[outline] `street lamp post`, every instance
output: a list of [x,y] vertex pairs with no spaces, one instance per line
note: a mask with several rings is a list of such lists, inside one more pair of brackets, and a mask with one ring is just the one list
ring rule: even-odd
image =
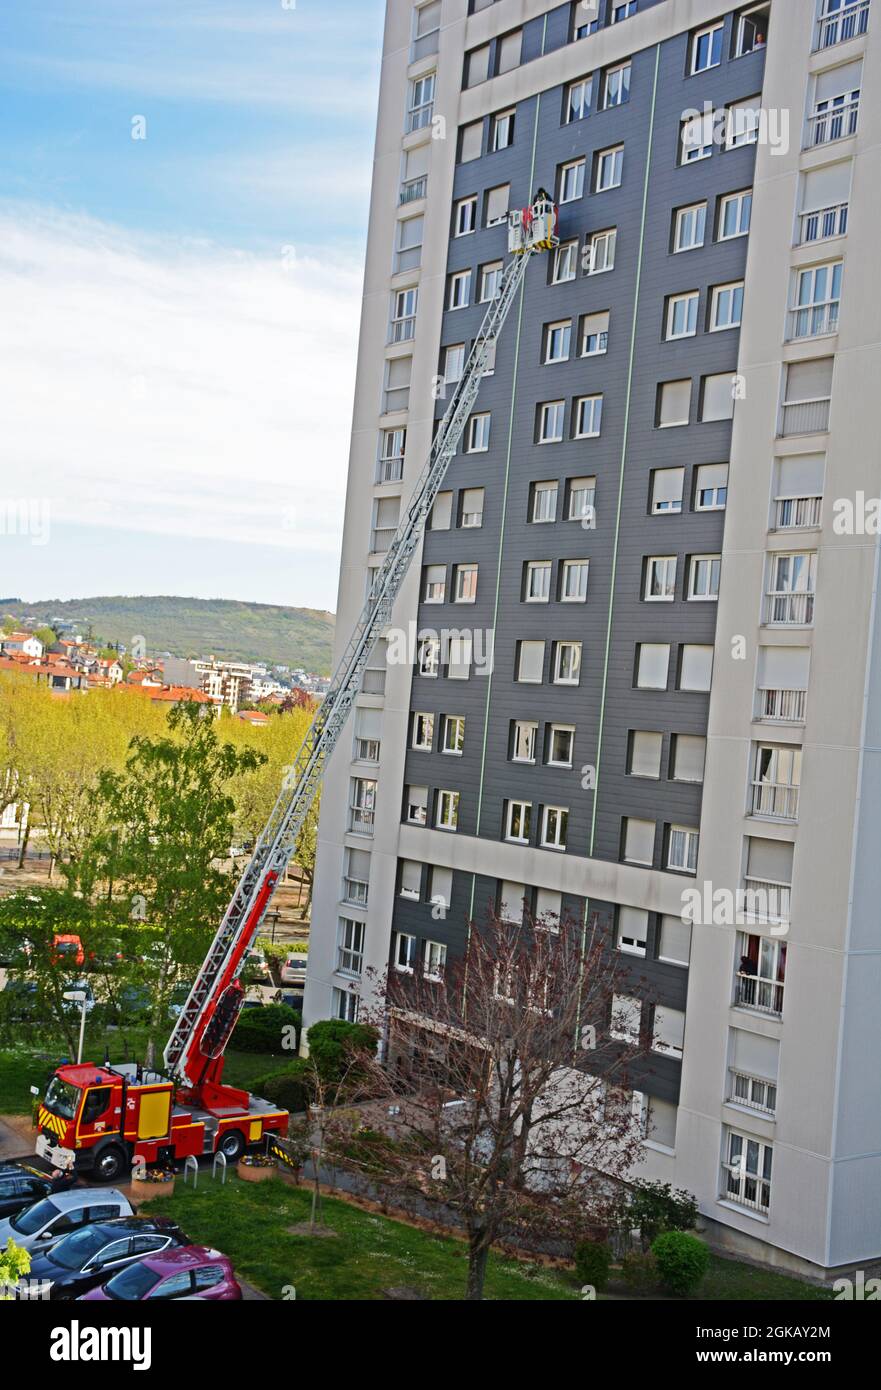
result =
[[87,996],[86,992],[82,990],[71,990],[64,993],[64,999],[81,1005],[81,1015],[77,1061],[78,1065],[82,1062]]

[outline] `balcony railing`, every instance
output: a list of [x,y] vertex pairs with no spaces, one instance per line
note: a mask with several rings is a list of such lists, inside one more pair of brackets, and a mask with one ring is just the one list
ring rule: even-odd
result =
[[766,594],[765,613],[764,621],[767,625],[776,626],[792,625],[797,626],[809,626],[813,624],[815,594],[811,593],[772,592]]
[[789,317],[788,339],[791,341],[817,337],[832,334],[838,332],[840,303],[838,299],[791,309]]
[[371,551],[375,553],[384,552],[388,550],[396,533],[396,527],[373,528],[371,535]]
[[399,204],[403,205],[420,200],[427,195],[427,174],[416,178],[407,180],[402,183],[400,191]]
[[367,739],[358,737],[355,743],[355,756],[356,760],[373,764],[379,764],[381,747],[380,740],[376,739]]
[[369,886],[368,882],[347,877],[343,880],[343,891],[344,901],[349,904],[364,907],[368,905]]
[[771,1185],[769,1180],[744,1172],[740,1168],[723,1165],[724,1178],[723,1197],[739,1206],[765,1214],[769,1211]]
[[859,108],[860,103],[858,97],[826,110],[816,112],[808,118],[807,148],[812,148],[847,138],[855,134],[858,126]]
[[736,979],[735,1001],[737,1006],[747,1008],[778,1017],[782,1015],[784,982],[764,979],[738,971]]
[[432,101],[408,111],[407,130],[411,133],[416,130],[423,129],[430,125],[433,119],[434,109],[434,103]]
[[358,977],[362,974],[363,966],[363,952],[345,947],[339,947],[337,969],[339,973]]
[[374,831],[375,812],[371,809],[367,809],[359,807],[351,807],[349,828],[352,833],[373,837]]
[[779,784],[763,781],[753,782],[750,808],[751,814],[786,821],[797,821],[800,787],[788,784]]
[[870,0],[856,0],[856,2],[848,5],[832,13],[821,16],[818,22],[815,44],[815,51],[822,50],[866,33],[868,25]]
[[403,479],[404,459],[402,455],[395,457],[382,457],[378,462],[376,483],[394,483],[399,482]]
[[736,1105],[752,1109],[768,1115],[773,1115],[776,1107],[776,1084],[760,1078],[732,1069],[730,1075],[729,1101]]
[[807,691],[803,689],[758,688],[756,717],[763,720],[785,723],[804,724]]
[[820,525],[822,506],[822,495],[775,499],[775,529],[786,530],[815,528]]
[[389,343],[398,343],[412,341],[415,336],[416,316],[412,315],[391,321],[389,339]]
[[758,924],[781,924],[790,922],[790,908],[791,884],[745,876],[743,914],[746,922]]
[[829,428],[829,421],[831,401],[829,397],[783,403],[782,433],[784,437],[827,432]]
[[845,202],[825,208],[802,213],[800,223],[800,244],[807,244],[845,235],[847,228],[849,209],[849,204]]

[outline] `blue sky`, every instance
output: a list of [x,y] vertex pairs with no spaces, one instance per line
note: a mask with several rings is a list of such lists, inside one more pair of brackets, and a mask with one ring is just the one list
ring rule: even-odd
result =
[[[0,594],[36,599],[106,593],[180,593],[334,607],[381,47],[382,0],[192,0],[4,0],[1,36],[0,117],[4,155],[0,175],[0,371],[11,389],[0,505]],[[39,501],[52,518],[48,536],[10,536],[12,507],[24,498]]]

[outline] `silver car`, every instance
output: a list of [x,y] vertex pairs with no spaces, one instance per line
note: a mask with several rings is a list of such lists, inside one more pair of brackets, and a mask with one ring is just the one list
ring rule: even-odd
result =
[[132,1215],[133,1209],[127,1198],[116,1188],[75,1188],[67,1191],[55,1193],[31,1205],[10,1218],[0,1221],[0,1250],[4,1250],[10,1238],[18,1247],[34,1253],[50,1249],[53,1243],[70,1232],[91,1222]]

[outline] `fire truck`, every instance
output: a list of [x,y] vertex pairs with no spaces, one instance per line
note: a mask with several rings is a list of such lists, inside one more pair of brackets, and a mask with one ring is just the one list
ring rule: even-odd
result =
[[464,372],[456,384],[427,459],[326,694],[312,722],[265,827],[244,870],[165,1049],[163,1073],[131,1064],[121,1066],[77,1064],[59,1066],[38,1108],[36,1153],[58,1169],[84,1171],[106,1182],[116,1182],[136,1157],[146,1163],[221,1152],[231,1161],[269,1134],[286,1131],[288,1116],[257,1097],[222,1082],[224,1051],[245,999],[239,977],[278,882],[294,852],[297,838],[358,694],[371,653],[391,619],[393,604],[423,535],[431,509],[478,397],[481,381],[533,256],[558,246],[558,208],[541,188],[528,209],[511,211],[508,224],[509,261],[472,346]]

